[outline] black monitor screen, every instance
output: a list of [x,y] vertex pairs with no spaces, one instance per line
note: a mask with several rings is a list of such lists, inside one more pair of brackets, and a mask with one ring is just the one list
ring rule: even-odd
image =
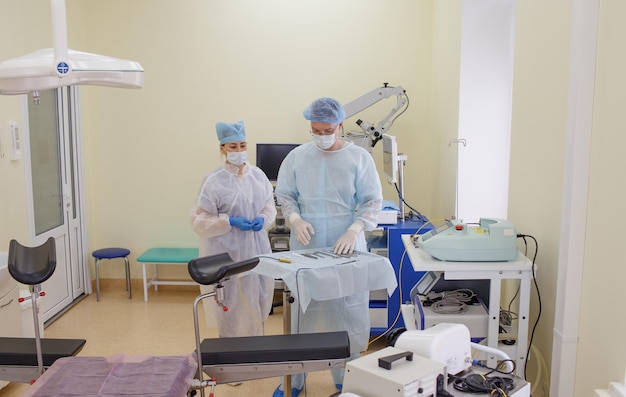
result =
[[289,152],[300,144],[274,143],[257,143],[256,150],[256,164],[260,169],[264,171],[270,181],[275,182],[277,179],[279,169],[283,160]]

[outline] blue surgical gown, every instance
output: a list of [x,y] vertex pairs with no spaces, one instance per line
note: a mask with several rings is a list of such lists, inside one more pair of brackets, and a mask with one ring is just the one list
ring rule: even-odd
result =
[[[315,233],[307,247],[300,244],[292,233],[290,240],[290,250],[310,248],[332,247],[340,236],[345,233],[350,225],[357,219],[364,223],[366,232],[377,226],[377,216],[382,204],[382,188],[373,158],[365,149],[346,141],[341,149],[334,151],[323,151],[312,142],[298,146],[287,155],[280,167],[275,192],[285,218],[289,219],[290,214],[295,212],[312,225]],[[292,306],[292,332],[302,333],[346,330],[349,334],[352,354],[366,350],[369,337],[369,291],[354,295],[329,301],[312,301],[304,314],[297,303]],[[365,239],[361,231],[355,250],[367,251]],[[339,283],[329,281],[329,287]]]

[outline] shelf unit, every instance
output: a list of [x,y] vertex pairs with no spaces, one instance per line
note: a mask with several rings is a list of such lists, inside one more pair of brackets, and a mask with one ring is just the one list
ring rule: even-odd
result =
[[[487,346],[497,348],[508,354],[516,363],[516,375],[523,377],[527,351],[529,316],[530,285],[534,275],[534,267],[532,261],[519,252],[515,261],[499,262],[463,262],[441,261],[434,258],[429,254],[413,245],[409,235],[402,235],[402,240],[415,272],[422,274],[427,271],[440,271],[444,273],[444,280],[490,280],[489,295],[489,308]],[[499,337],[501,286],[503,280],[520,280],[518,317],[516,327],[517,334],[516,343],[509,346],[498,342]],[[487,358],[487,365],[492,367],[496,365],[496,356],[489,354]]]

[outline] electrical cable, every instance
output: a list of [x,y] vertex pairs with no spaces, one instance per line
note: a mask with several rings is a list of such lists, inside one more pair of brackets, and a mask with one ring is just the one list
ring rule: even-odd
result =
[[535,265],[538,252],[538,242],[534,237],[530,235],[518,234],[518,238],[522,238],[527,249],[528,244],[525,237],[531,238],[535,244],[535,251],[533,257],[531,266],[532,276],[537,294],[538,302],[538,313],[534,325],[532,329],[530,338],[525,359],[524,374],[524,378],[526,378],[526,369],[528,362],[531,349],[536,329],[538,325],[542,312],[542,304],[540,292],[538,284],[536,278],[535,269]]
[[[402,279],[402,271],[404,262],[407,252],[406,246],[402,254],[398,268],[398,273],[397,277],[399,293],[399,301],[398,310],[394,319],[391,325],[389,325],[387,329],[379,335],[369,341],[368,346],[369,346],[376,341],[390,332],[398,321],[400,317],[402,308],[403,298],[403,291],[401,279]],[[432,224],[433,221],[442,220],[446,220],[442,218],[437,219],[425,221],[410,237],[411,241],[418,237],[420,231],[429,224]]]
[[417,240],[423,228],[430,224],[434,227],[433,228],[437,229],[437,228],[434,223],[440,221],[449,222],[449,220],[445,218],[434,218],[436,219],[427,220],[418,228],[416,232],[411,235],[410,238],[411,242],[415,244],[415,240]]
[[407,206],[411,210],[413,214],[412,215],[409,219],[413,218],[413,217],[417,218],[417,220],[424,222],[428,222],[428,221],[427,217],[422,214],[407,203],[402,195],[398,186],[397,183],[394,183],[395,188],[397,192],[399,198],[402,203]]
[[403,295],[402,283],[401,282],[402,277],[401,277],[404,260],[407,253],[407,249],[405,248],[401,257],[400,262],[398,269],[398,274],[397,278],[398,278],[397,282],[399,291],[399,301],[398,310],[392,324],[388,326],[386,330],[368,342],[368,347],[376,341],[390,332],[398,321],[400,317],[402,309]]
[[472,300],[476,295],[471,289],[458,289],[457,290],[437,292],[429,292],[426,296],[426,302],[431,302],[431,310],[436,313],[445,314],[460,314],[465,312],[468,310],[467,303],[472,301]]
[[496,376],[487,376],[480,374],[470,374],[464,377],[459,377],[451,375],[453,387],[457,390],[462,392],[475,394],[486,393],[492,396],[507,397],[509,392],[514,389],[514,382],[511,378]]

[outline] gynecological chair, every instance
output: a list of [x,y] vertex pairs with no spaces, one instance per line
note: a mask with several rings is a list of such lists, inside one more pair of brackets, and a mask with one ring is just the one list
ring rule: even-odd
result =
[[56,267],[55,239],[51,237],[42,245],[35,247],[25,247],[15,240],[10,241],[7,266],[10,274],[16,281],[29,286],[33,314],[35,338],[0,337],[0,380],[31,383],[42,375],[45,369],[49,367],[59,358],[74,356],[80,352],[87,340],[82,339],[62,339],[40,338],[39,317],[37,300],[41,293],[41,284],[51,277]]
[[[211,387],[211,397],[217,384],[235,382],[343,367],[350,354],[348,335],[346,331],[310,334],[297,334],[205,339],[201,341],[199,329],[198,306],[203,299],[213,296],[220,305],[224,297],[223,281],[242,272],[252,270],[259,262],[258,257],[236,263],[226,253],[191,260],[188,264],[189,273],[197,283],[214,286],[214,291],[197,297],[194,302],[193,309],[196,344],[196,352],[183,356],[151,357],[146,358],[120,357],[107,358],[91,357],[74,357],[83,347],[85,340],[48,340],[39,337],[38,320],[35,301],[40,291],[40,284],[51,276],[55,266],[54,240],[50,239],[42,247],[28,248],[11,241],[9,256],[9,270],[16,280],[31,286],[36,336],[34,342],[27,338],[0,338],[0,379],[20,382],[37,381],[25,394],[36,395],[42,389],[45,395],[74,396],[77,390],[96,390],[91,395],[101,395],[106,390],[116,390],[108,395],[145,396],[148,387],[151,395],[178,396],[182,394],[195,395],[198,389],[203,397],[205,388]],[[169,362],[171,370],[166,373],[158,372],[157,382],[150,381],[154,376],[154,363]],[[204,374],[209,375],[210,379],[204,379]]]
[[[235,263],[227,253],[195,259],[188,263],[188,269],[191,276],[198,284],[215,285],[214,291],[198,296],[194,302],[194,320],[198,369],[197,376],[200,386],[201,396],[204,396],[204,387],[210,386],[213,390],[214,384],[236,382],[344,367],[350,352],[348,335],[346,331],[309,334],[270,335],[264,336],[200,339],[198,313],[198,305],[204,299],[214,296],[219,306],[224,299],[224,290],[221,282],[229,277],[242,272],[252,270],[259,262],[258,257]],[[210,380],[204,380],[203,373],[209,375]]]

